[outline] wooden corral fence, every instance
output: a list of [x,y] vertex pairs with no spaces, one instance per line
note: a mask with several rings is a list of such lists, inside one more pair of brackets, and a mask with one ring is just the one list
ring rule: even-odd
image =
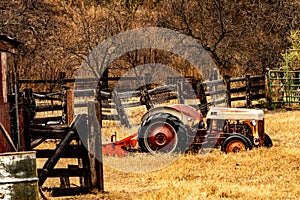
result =
[[[36,151],[36,156],[37,160],[46,160],[38,170],[38,183],[39,187],[50,192],[54,196],[77,195],[75,194],[87,193],[93,189],[104,190],[103,179],[102,157],[95,158],[95,154],[91,154],[91,152],[99,152],[99,141],[101,134],[101,130],[97,123],[101,119],[95,118],[95,111],[100,114],[98,103],[94,101],[87,102],[88,113],[74,116],[73,92],[63,85],[62,86],[60,91],[50,93],[42,92],[35,93],[30,89],[25,89],[23,93],[23,97],[19,104],[22,105],[23,113],[20,117],[24,127],[25,143],[25,150]],[[45,180],[55,178],[60,180],[60,184],[52,187],[44,187]],[[81,138],[78,132],[78,128],[83,129],[87,138]],[[67,159],[64,163],[64,167],[56,167],[61,159]],[[79,182],[75,183],[70,181],[72,177],[79,177]]]
[[[70,98],[69,102],[74,102],[74,108],[83,108],[87,106],[86,97],[93,101],[96,97],[100,103],[101,109],[101,119],[119,121],[124,125],[128,127],[132,126],[126,112],[126,109],[141,106],[145,106],[147,110],[153,107],[157,104],[165,103],[174,100],[182,104],[186,103],[201,109],[204,114],[207,112],[207,104],[216,106],[239,107],[247,107],[260,106],[260,102],[265,102],[266,93],[265,80],[265,76],[253,76],[247,75],[246,77],[234,78],[225,77],[225,80],[215,80],[203,82],[195,80],[191,77],[184,78],[170,77],[168,79],[168,85],[154,88],[147,86],[140,87],[139,90],[131,91],[121,90],[102,90],[98,92],[94,89],[72,90],[65,92],[65,94],[59,93],[61,102]],[[47,107],[51,109],[63,109],[62,116],[64,117],[58,116],[62,121],[62,123],[67,123],[68,119],[73,115],[67,114],[74,112],[72,107],[66,101],[60,105],[48,105],[35,110],[38,111],[46,111]],[[69,79],[68,80],[60,81],[60,83],[75,82],[75,80]],[[84,80],[83,78],[82,83],[92,82],[91,86],[96,84],[91,81],[93,80]],[[192,103],[188,101],[192,99],[197,100]],[[37,118],[36,121],[41,120],[39,121],[47,120]],[[39,98],[39,94],[34,94],[35,97]],[[25,79],[19,82],[26,83]],[[55,116],[51,120],[51,121],[55,120]],[[48,83],[51,81],[43,81]],[[58,93],[52,93],[53,95]]]
[[[246,75],[246,77],[233,78],[229,78],[225,77],[226,93],[226,99],[227,103],[225,104],[229,107],[232,107],[233,102],[240,101],[244,102],[243,103],[242,107],[245,107],[250,108],[254,106],[261,106],[261,102],[259,102],[260,100],[264,103],[267,95],[266,92],[266,79],[264,75],[262,76],[254,76]],[[256,101],[255,103],[253,102]]]

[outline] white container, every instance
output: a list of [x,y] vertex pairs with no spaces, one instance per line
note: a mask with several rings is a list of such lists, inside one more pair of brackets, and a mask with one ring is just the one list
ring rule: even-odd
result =
[[0,200],[39,200],[38,187],[38,183],[36,163],[36,154],[33,150],[29,152],[14,152],[4,153],[0,154]]

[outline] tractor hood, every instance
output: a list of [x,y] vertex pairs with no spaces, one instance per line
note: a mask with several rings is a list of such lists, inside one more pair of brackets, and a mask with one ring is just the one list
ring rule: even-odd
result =
[[211,109],[210,109],[207,115],[207,119],[221,119],[244,120],[263,120],[264,118],[264,113],[262,110],[254,109],[233,108],[232,108],[215,107]]

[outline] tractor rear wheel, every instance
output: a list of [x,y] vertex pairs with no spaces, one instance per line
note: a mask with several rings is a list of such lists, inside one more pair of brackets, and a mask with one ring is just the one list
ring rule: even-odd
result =
[[272,140],[268,134],[266,133],[265,132],[264,139],[264,146],[267,147],[268,147],[268,148],[273,146]]
[[251,147],[248,142],[245,136],[241,135],[234,134],[226,138],[224,142],[222,143],[221,150],[226,153],[230,153],[232,152],[234,153],[242,151],[250,150],[251,148]]
[[144,121],[142,123],[140,128],[138,132],[138,137],[139,151],[144,152],[148,152],[153,154],[156,153],[176,153],[185,152],[188,147],[187,142],[187,131],[183,123],[175,116],[168,113],[157,113],[150,116]]

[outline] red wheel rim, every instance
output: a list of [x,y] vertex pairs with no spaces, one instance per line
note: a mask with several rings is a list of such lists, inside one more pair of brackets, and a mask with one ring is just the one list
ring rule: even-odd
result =
[[226,147],[226,152],[228,153],[232,152],[237,153],[235,152],[245,151],[246,149],[246,148],[243,142],[239,140],[232,140],[231,143],[230,141]]
[[161,152],[172,152],[175,148],[177,144],[177,140],[176,133],[175,129],[169,124],[167,123],[160,123],[162,122],[154,124],[146,130],[145,144],[148,148],[148,150],[156,151]]

